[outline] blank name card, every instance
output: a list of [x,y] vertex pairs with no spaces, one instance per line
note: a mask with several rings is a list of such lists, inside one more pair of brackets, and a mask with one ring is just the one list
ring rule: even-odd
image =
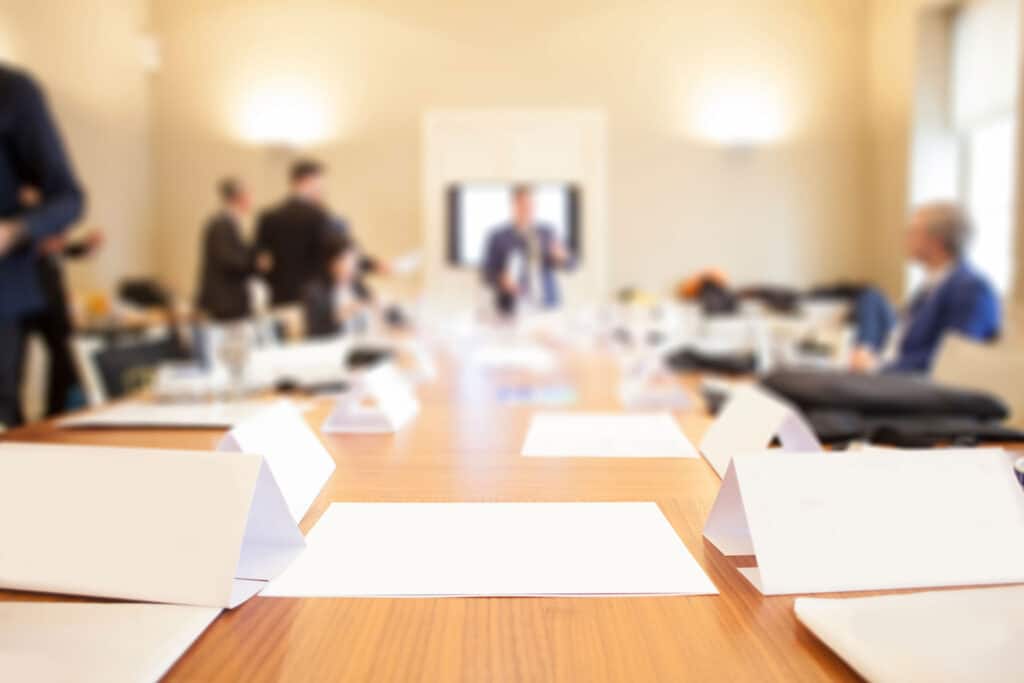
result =
[[437,596],[707,595],[718,592],[655,503],[334,503],[307,536],[308,549],[261,593],[264,597]]
[[250,453],[263,456],[281,491],[295,522],[300,522],[334,471],[335,462],[313,430],[309,427],[300,411],[290,402],[282,401],[270,405],[259,413],[237,425],[225,435],[218,446],[218,451]]
[[943,681],[949,683],[999,683],[1024,679],[1021,644],[1024,640],[1024,585],[967,590],[918,592],[913,594],[841,599],[797,598],[794,610],[798,619],[822,641],[866,679],[879,683],[902,683],[906,681]]
[[697,458],[697,452],[682,432],[676,420],[669,413],[640,413],[618,414],[565,412],[537,414],[533,417],[522,449],[522,455],[530,457],[597,457],[620,458]]
[[267,464],[261,456],[251,454],[5,443],[0,444],[0,519],[18,521],[0,526],[0,588],[213,607],[234,607],[252,596],[300,552],[305,543]]
[[1006,453],[997,449],[953,449],[949,450],[910,451],[748,455],[735,455],[705,526],[704,536],[725,555],[756,555],[758,567],[739,569],[765,595],[1001,584],[1024,581],[1024,497],[1008,466]]
[[769,392],[753,384],[739,386],[733,390],[723,409],[708,429],[700,444],[700,450],[720,478],[724,477],[731,458],[737,454],[763,452],[777,436],[784,450],[806,452],[821,450],[821,446],[815,435],[799,413],[792,407]]

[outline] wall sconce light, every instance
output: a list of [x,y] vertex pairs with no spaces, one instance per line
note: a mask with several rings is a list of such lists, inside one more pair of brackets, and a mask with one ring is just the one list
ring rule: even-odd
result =
[[285,81],[265,84],[252,89],[243,99],[241,110],[240,135],[247,142],[279,149],[291,150],[324,142],[332,138],[335,132],[329,106],[323,90],[318,91],[307,83]]
[[762,86],[722,86],[711,89],[695,102],[692,126],[697,137],[725,147],[744,150],[775,143],[784,138],[788,132],[786,111],[777,92]]

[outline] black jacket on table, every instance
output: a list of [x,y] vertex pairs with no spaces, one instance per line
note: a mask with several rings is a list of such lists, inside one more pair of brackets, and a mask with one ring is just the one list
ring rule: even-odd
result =
[[248,317],[251,312],[248,288],[248,279],[254,272],[252,250],[244,241],[236,221],[229,213],[222,212],[210,220],[205,229],[203,243],[203,258],[198,306],[215,320],[236,320]]
[[[45,304],[37,270],[38,242],[63,231],[80,216],[84,205],[84,196],[68,161],[58,132],[39,88],[26,74],[0,65],[0,219],[14,218],[22,222],[24,241],[0,259],[0,319],[11,319],[42,310]],[[39,205],[27,210],[21,207],[19,192],[23,186],[33,186],[40,191],[42,199]]]
[[280,205],[264,212],[259,219],[256,232],[256,251],[269,253],[273,259],[272,269],[267,275],[274,305],[302,304],[306,289],[322,269],[322,249],[331,228],[330,217],[322,208],[311,202],[293,196]]

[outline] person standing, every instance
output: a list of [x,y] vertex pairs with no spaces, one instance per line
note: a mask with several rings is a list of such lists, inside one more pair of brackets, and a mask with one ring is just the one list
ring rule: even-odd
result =
[[234,178],[226,178],[219,183],[218,187],[222,208],[209,220],[204,231],[202,254],[201,279],[198,305],[211,319],[221,322],[235,321],[248,318],[252,312],[249,296],[249,279],[257,271],[253,251],[243,238],[243,224],[251,212],[252,203],[251,194],[242,182]]
[[[46,300],[38,270],[40,248],[45,239],[62,234],[83,212],[85,199],[68,159],[59,133],[40,89],[29,75],[0,64],[0,424],[10,427],[21,424],[20,390],[24,350],[28,318],[46,309]],[[25,185],[39,189],[40,201],[35,207],[27,208],[22,205],[20,193]]]
[[512,221],[494,228],[487,242],[482,271],[483,281],[494,291],[497,311],[505,315],[514,315],[520,302],[525,300],[540,308],[556,308],[560,303],[560,294],[555,270],[573,267],[574,260],[550,226],[539,224],[535,218],[532,188],[521,185],[513,188],[511,197]]
[[322,248],[334,228],[329,215],[323,208],[324,170],[320,163],[303,159],[294,164],[290,172],[290,195],[279,205],[265,211],[259,218],[256,231],[256,247],[258,258],[266,265],[265,276],[271,291],[271,298],[273,306],[286,306],[302,304],[305,292],[320,270]]

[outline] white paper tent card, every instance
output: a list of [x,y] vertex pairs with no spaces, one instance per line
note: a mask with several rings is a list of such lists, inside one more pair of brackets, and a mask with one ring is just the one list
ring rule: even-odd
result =
[[13,681],[99,683],[131,683],[159,680],[202,634],[220,612],[219,608],[153,604],[107,603],[1,602],[0,607],[0,672],[5,680]]
[[245,601],[286,566],[305,544],[267,464],[261,456],[247,454],[6,443],[0,445],[0,519],[19,521],[0,525],[0,588],[213,607],[231,607]]
[[365,373],[354,388],[337,399],[335,406],[322,427],[324,433],[393,433],[405,426],[419,413],[420,405],[410,386],[398,373],[392,364],[388,364]]
[[273,597],[410,596],[684,595],[702,595],[718,593],[655,503],[333,503],[308,536],[309,548],[277,579],[269,584],[261,595]]
[[283,495],[292,517],[296,523],[300,522],[334,471],[335,462],[297,408],[289,402],[280,402],[270,406],[255,416],[235,426],[220,442],[217,450],[262,455]]
[[602,413],[544,413],[533,416],[522,450],[522,455],[529,457],[604,457],[627,458],[696,458],[698,454],[669,413],[606,414]]
[[1021,644],[1024,640],[1024,586],[967,590],[922,592],[913,594],[849,599],[797,598],[794,611],[801,622],[867,680],[877,683],[902,683],[906,681],[942,681],[952,683],[1000,683],[1024,679]]
[[707,430],[700,444],[700,450],[720,478],[724,477],[731,458],[738,454],[763,452],[777,436],[784,451],[808,452],[821,450],[821,445],[811,429],[796,410],[764,389],[749,383],[733,389],[721,412]]
[[922,451],[749,455],[735,456],[705,526],[704,536],[725,555],[756,555],[758,567],[739,570],[765,595],[1001,584],[1024,581],[1024,497],[1008,466],[1004,451],[963,449]]
[[225,429],[250,418],[267,407],[267,401],[246,400],[225,402],[159,403],[140,401],[130,401],[116,404],[63,419],[58,424],[64,428],[138,428],[142,429],[191,428]]

